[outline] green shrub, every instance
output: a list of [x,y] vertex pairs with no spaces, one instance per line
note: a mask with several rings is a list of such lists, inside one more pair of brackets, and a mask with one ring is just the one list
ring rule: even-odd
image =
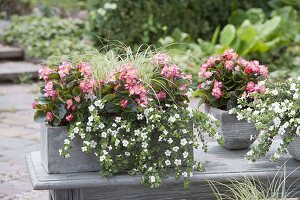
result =
[[94,40],[100,44],[99,38],[118,40],[130,46],[136,47],[144,43],[151,44],[155,44],[158,40],[160,38],[171,34],[175,28],[179,28],[180,30],[189,34],[193,40],[195,40],[200,37],[205,39],[210,38],[210,36],[218,25],[225,25],[230,12],[231,5],[231,1],[225,0],[216,0],[212,1],[204,0],[150,0],[144,1],[128,0],[124,1],[112,0],[103,0],[101,1],[89,0],[88,5],[90,10],[91,24],[91,31],[96,35]]
[[92,50],[92,47],[84,43],[84,39],[83,35],[85,30],[84,28],[84,24],[82,21],[73,19],[63,19],[56,17],[49,18],[37,16],[33,16],[24,16],[20,17],[14,16],[12,19],[12,26],[5,30],[3,38],[6,43],[13,44],[17,44],[24,48],[27,56],[37,58],[47,59],[51,56],[61,56],[66,54],[70,54],[79,53],[83,50]]

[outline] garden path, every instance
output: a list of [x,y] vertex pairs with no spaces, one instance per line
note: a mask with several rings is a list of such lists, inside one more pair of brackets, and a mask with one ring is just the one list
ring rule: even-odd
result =
[[19,85],[13,84],[1,84],[0,87],[0,199],[7,200],[46,200],[49,194],[45,191],[34,191],[30,182],[25,162],[25,154],[32,151],[39,150],[39,125],[34,122],[32,118],[34,112],[31,108],[31,104],[34,97],[38,91],[38,87],[37,84],[23,84]]

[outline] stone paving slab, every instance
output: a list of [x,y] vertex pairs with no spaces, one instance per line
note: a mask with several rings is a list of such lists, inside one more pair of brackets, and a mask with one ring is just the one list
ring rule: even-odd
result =
[[35,123],[32,118],[34,112],[31,108],[31,104],[35,96],[39,90],[37,84],[26,85],[6,84],[0,84],[0,200],[48,200],[48,192],[44,191],[33,191],[25,162],[25,158],[26,152],[36,151],[40,149],[39,138],[40,140],[39,124]]
[[7,62],[1,62],[0,65],[0,79],[1,81],[14,80],[18,80],[18,77],[21,76],[28,76],[28,79],[35,78],[39,77],[38,76],[38,70],[40,66],[29,62],[19,61],[17,62],[9,61]]

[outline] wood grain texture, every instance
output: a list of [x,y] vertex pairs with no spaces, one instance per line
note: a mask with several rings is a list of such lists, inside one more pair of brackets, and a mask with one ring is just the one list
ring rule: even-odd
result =
[[[194,150],[195,160],[201,161],[206,164],[206,173],[196,172],[192,178],[192,186],[187,190],[183,189],[182,180],[177,180],[170,178],[165,179],[162,186],[156,189],[150,189],[140,184],[140,176],[119,175],[105,179],[99,176],[97,172],[74,173],[62,174],[47,174],[41,163],[39,152],[32,152],[26,156],[27,163],[30,176],[34,189],[43,190],[60,190],[80,188],[78,196],[82,199],[88,200],[99,199],[212,199],[212,192],[206,180],[218,181],[224,183],[228,183],[228,178],[243,179],[245,176],[250,177],[259,178],[261,181],[266,182],[273,179],[275,175],[279,176],[282,174],[280,167],[286,162],[285,170],[289,177],[286,185],[291,188],[290,190],[294,189],[294,193],[298,192],[299,197],[300,181],[298,180],[300,176],[300,162],[293,159],[288,155],[282,158],[277,163],[272,163],[266,158],[260,160],[255,163],[248,163],[243,157],[247,150],[228,150],[221,147],[216,143],[209,143],[210,148],[208,153],[203,153],[202,150]],[[276,149],[280,141],[279,139],[272,148],[271,152]]]

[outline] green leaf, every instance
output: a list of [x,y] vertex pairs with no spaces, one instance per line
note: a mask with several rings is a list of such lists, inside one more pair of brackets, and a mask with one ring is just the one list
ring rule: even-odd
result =
[[80,87],[76,86],[77,87],[74,87],[72,91],[73,95],[78,96],[81,94],[81,90]]
[[35,112],[34,117],[34,121],[40,123],[45,122],[45,117],[46,113],[43,111],[38,110],[38,111]]
[[213,34],[213,36],[211,42],[212,45],[215,45],[217,41],[218,35],[219,37],[220,30],[220,26],[218,26],[215,30]]
[[262,39],[266,38],[274,32],[279,26],[281,21],[281,17],[277,16],[271,19],[266,21],[265,23],[260,25],[259,27],[258,25],[258,30],[259,36],[258,34],[258,39]]
[[116,98],[116,94],[108,94],[106,95],[101,99],[103,102],[107,102],[111,101]]
[[58,73],[51,73],[49,76],[50,80],[51,79],[59,80],[60,78]]
[[247,19],[242,25],[242,26],[238,28],[237,33],[237,35],[241,40],[246,42],[247,43],[251,43],[251,41],[255,39],[256,35],[256,30],[254,26],[252,25],[251,24]]
[[65,116],[67,112],[67,110],[64,103],[60,103],[56,104],[56,106],[58,111],[58,115],[60,119],[63,119]]
[[109,113],[120,113],[121,111],[120,107],[112,102],[108,102],[110,103],[106,103],[105,106],[105,110]]
[[132,99],[128,99],[128,104],[125,110],[128,112],[137,112],[137,106],[136,102]]
[[225,26],[221,32],[220,37],[220,44],[226,47],[229,47],[231,43],[234,39],[235,38],[236,30],[234,26],[230,24],[229,24]]
[[43,105],[51,103],[51,99],[50,101],[47,97],[41,96],[40,95],[37,99],[39,104]]

